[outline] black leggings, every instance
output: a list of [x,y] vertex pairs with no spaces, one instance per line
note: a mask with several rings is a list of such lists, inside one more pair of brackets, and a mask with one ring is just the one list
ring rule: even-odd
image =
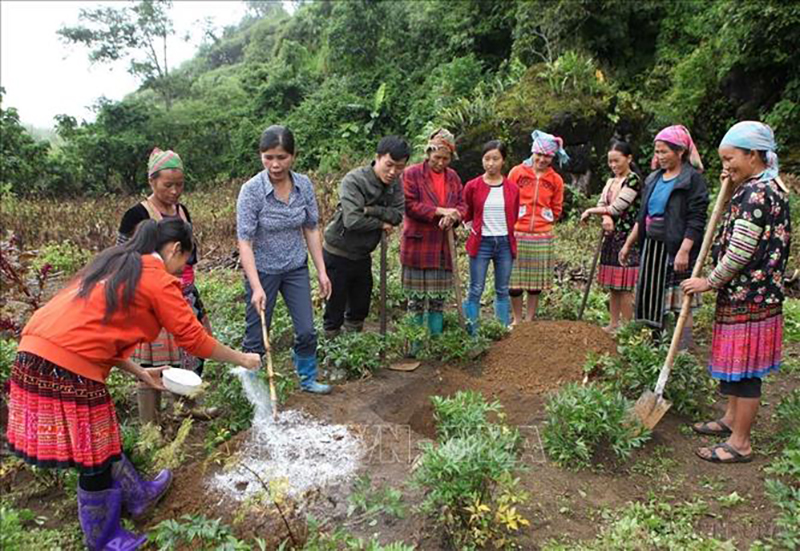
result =
[[[509,289],[509,295],[512,297],[518,297],[523,295],[523,290],[521,289]],[[541,291],[537,290],[528,290],[527,293],[529,295],[537,295],[541,293]]]
[[79,473],[79,486],[82,490],[90,492],[97,492],[107,490],[112,487],[112,476],[111,465],[109,465],[102,472],[91,474]]

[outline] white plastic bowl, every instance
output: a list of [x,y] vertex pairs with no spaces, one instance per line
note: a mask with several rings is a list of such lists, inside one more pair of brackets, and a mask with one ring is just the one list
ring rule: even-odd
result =
[[197,374],[190,370],[175,368],[170,368],[162,371],[162,379],[165,387],[170,391],[176,394],[189,397],[194,396],[200,392],[202,384],[202,380]]

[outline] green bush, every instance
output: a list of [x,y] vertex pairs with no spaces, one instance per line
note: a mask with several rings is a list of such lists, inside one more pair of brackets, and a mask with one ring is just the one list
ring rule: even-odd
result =
[[345,371],[348,379],[360,379],[368,376],[382,366],[380,352],[387,347],[386,343],[379,333],[373,332],[361,332],[359,333],[344,333],[332,339],[321,338],[317,352],[320,362],[330,369],[340,369]]
[[784,338],[787,343],[800,343],[800,299],[786,299],[783,307],[784,323]]
[[16,340],[3,338],[4,339],[0,339],[0,382],[4,382],[10,378],[11,372],[17,351],[17,344]]
[[486,418],[489,413],[500,413],[500,406],[495,402],[487,405],[480,395],[472,392],[460,392],[451,398],[432,397],[437,425],[437,444],[425,443],[413,477],[413,484],[424,489],[425,497],[421,505],[422,511],[433,515],[437,525],[441,526],[452,543],[460,549],[476,549],[491,544],[497,548],[510,547],[514,533],[529,522],[517,512],[517,505],[525,501],[528,496],[518,488],[519,480],[511,474],[520,466],[519,457],[521,438],[518,431],[502,423],[492,423]]
[[544,447],[550,458],[562,467],[576,469],[589,466],[597,453],[607,446],[618,459],[627,459],[635,448],[641,447],[649,438],[649,432],[628,413],[633,404],[618,392],[611,389],[593,384],[582,386],[574,383],[565,387],[549,398],[545,409],[547,417],[542,435]]
[[[625,326],[617,333],[618,349],[618,356],[603,355],[599,360],[590,359],[585,369],[589,371],[599,367],[602,380],[629,399],[636,399],[644,392],[654,388],[668,351],[668,343],[655,343],[650,329],[634,323]],[[714,399],[714,381],[699,363],[695,356],[681,351],[676,357],[664,395],[666,399],[672,402],[675,411],[685,415],[696,416],[701,415]]]

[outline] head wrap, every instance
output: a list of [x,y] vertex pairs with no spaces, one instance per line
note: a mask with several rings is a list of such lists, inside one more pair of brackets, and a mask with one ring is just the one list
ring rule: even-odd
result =
[[165,169],[175,169],[183,171],[184,170],[183,163],[178,154],[171,150],[163,151],[157,147],[151,152],[148,162],[148,177],[152,177],[158,172]]
[[760,176],[759,180],[771,180],[778,177],[779,171],[778,158],[776,152],[777,146],[772,129],[766,124],[755,121],[743,121],[736,124],[729,129],[720,143],[720,147],[731,146],[748,150],[762,151],[766,152],[767,168]]
[[425,153],[428,154],[433,151],[435,151],[443,148],[448,150],[454,158],[458,158],[455,146],[455,139],[452,133],[443,128],[439,128],[431,135],[425,148]]
[[[674,125],[662,129],[655,137],[654,142],[661,141],[669,143],[682,148],[689,152],[689,161],[698,171],[703,171],[704,169],[699,153],[687,128],[682,125]],[[657,158],[654,153],[651,163],[651,168],[655,170],[658,166]]]
[[[557,156],[559,163],[562,166],[569,161],[569,157],[563,147],[563,139],[539,130],[536,130],[531,133],[532,141],[531,153],[549,156]],[[533,162],[532,157],[523,162],[528,166],[532,166]]]

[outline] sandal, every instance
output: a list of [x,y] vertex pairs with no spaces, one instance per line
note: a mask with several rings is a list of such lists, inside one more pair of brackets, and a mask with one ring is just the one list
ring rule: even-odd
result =
[[[705,435],[718,436],[730,436],[732,432],[731,428],[722,421],[722,419],[705,422],[698,426],[695,424],[692,425],[692,430],[697,433]],[[711,423],[716,423],[721,429],[715,429],[711,427]]]
[[[695,451],[696,455],[702,459],[709,462],[726,464],[733,463],[748,463],[752,461],[752,454],[744,455],[728,444],[726,441],[709,448],[700,448]],[[719,448],[729,453],[731,457],[724,459],[718,455]],[[711,453],[710,458],[700,454],[701,449],[710,449]]]

